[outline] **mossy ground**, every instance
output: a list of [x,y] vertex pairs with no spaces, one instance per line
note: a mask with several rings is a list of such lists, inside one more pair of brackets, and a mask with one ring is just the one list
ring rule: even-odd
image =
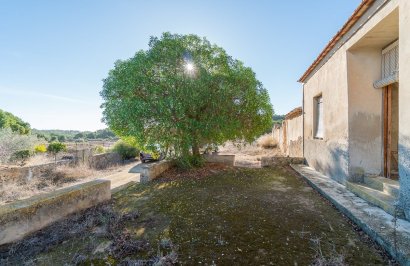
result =
[[[198,177],[195,173],[175,178],[169,173],[159,180],[148,184],[139,184],[115,194],[112,203],[114,210],[123,213],[139,210],[141,216],[135,221],[127,223],[126,230],[135,239],[143,239],[150,243],[151,248],[145,252],[130,256],[136,258],[148,258],[176,251],[180,265],[308,265],[320,259],[340,258],[349,265],[383,265],[388,263],[385,256],[364,236],[359,234],[345,218],[307,185],[304,181],[288,169],[281,168],[249,169],[230,168],[228,169],[209,169],[208,175]],[[39,264],[47,264],[52,261],[54,265],[72,262],[73,256],[80,254],[88,255],[95,262],[117,263],[112,258],[107,256],[104,252],[93,254],[97,246],[107,240],[96,236],[90,231],[76,239],[70,239],[37,256],[35,260]],[[172,244],[164,246],[164,242]]]

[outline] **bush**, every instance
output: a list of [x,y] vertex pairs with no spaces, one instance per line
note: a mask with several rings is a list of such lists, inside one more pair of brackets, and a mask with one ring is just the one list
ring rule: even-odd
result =
[[60,142],[53,142],[49,144],[47,148],[47,151],[51,153],[56,154],[63,151],[66,151],[67,149],[66,145]]
[[14,161],[24,161],[31,157],[33,155],[33,151],[31,150],[21,150],[16,152],[11,156],[11,160]]
[[196,167],[200,167],[204,165],[204,159],[200,156],[186,155],[188,156],[182,156],[176,159],[175,163],[176,163],[177,168],[184,169],[190,169]]
[[40,145],[36,145],[34,149],[35,152],[38,153],[43,153],[47,152],[47,148],[45,144],[38,144]]
[[121,140],[116,142],[112,150],[115,152],[117,152],[122,158],[124,160],[135,158],[138,154],[139,152],[137,148]]
[[94,148],[96,154],[100,154],[105,153],[105,148],[104,147],[99,145],[100,146],[96,146],[95,149]]
[[272,148],[276,147],[278,143],[277,142],[273,137],[271,133],[267,133],[269,134],[262,135],[262,136],[258,138],[257,142],[258,146],[265,148],[265,149]]
[[17,132],[13,132],[11,128],[4,128],[0,130],[0,162],[6,162],[10,160],[14,154],[20,151],[28,150],[32,150],[38,140],[35,136],[29,135],[21,135]]
[[59,152],[66,151],[67,149],[66,145],[62,143],[58,142],[53,142],[48,145],[47,150],[48,152],[53,154],[55,158],[55,162],[57,162],[57,155]]

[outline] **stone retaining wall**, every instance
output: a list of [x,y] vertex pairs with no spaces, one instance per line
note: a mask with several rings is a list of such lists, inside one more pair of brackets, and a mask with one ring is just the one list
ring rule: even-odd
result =
[[286,157],[274,156],[276,157],[262,157],[261,160],[261,166],[263,167],[267,167],[286,166],[292,164],[304,164],[305,160],[304,158]]
[[[29,181],[34,178],[44,175],[49,171],[56,167],[56,164],[54,163],[50,163],[32,166],[16,167],[5,168],[0,170],[0,185],[13,183],[17,184],[21,183],[25,183]],[[70,160],[62,160],[57,162],[57,166],[68,165],[73,162]]]
[[89,182],[58,190],[50,193],[38,195],[27,199],[0,206],[0,245],[17,241],[21,239],[25,236],[31,233],[41,229],[54,222],[61,219],[70,214],[93,206],[111,199],[110,181],[106,180],[96,180]]
[[90,167],[97,169],[103,169],[120,164],[124,161],[122,160],[121,156],[117,153],[104,153],[102,154],[98,154],[91,157],[90,162]]
[[235,155],[229,155],[211,154],[204,154],[203,157],[207,163],[219,163],[226,164],[232,166],[234,166],[235,160]]
[[147,182],[151,181],[159,176],[159,175],[167,170],[173,166],[173,163],[170,161],[159,161],[161,162],[157,162],[146,164],[141,165],[141,169],[139,170],[140,174],[140,182],[144,183]]

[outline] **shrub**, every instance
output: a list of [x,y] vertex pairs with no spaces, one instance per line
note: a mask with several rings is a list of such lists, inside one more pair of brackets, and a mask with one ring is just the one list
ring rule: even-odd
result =
[[33,151],[31,150],[21,150],[16,152],[11,156],[11,160],[14,161],[24,161],[31,157],[33,155]]
[[105,148],[103,146],[99,145],[100,146],[96,146],[95,149],[94,148],[96,154],[101,154],[105,152]]
[[175,162],[177,167],[177,168],[184,169],[188,169],[196,167],[200,167],[204,165],[204,160],[201,156],[187,155],[185,156],[184,156],[177,158]]
[[40,145],[36,145],[34,149],[35,152],[38,153],[43,153],[47,152],[47,148],[45,144],[38,144]]
[[277,142],[273,137],[271,133],[267,133],[269,134],[262,135],[262,136],[258,138],[257,142],[258,146],[265,148],[265,149],[272,148],[276,147],[278,143]]
[[0,130],[0,162],[6,162],[10,160],[13,155],[17,152],[27,150],[32,150],[32,149],[38,140],[35,136],[29,135],[21,135],[17,132],[13,132],[11,128],[4,128]]
[[122,158],[124,160],[135,158],[138,154],[139,152],[137,148],[121,140],[116,142],[112,150],[115,152],[117,152]]
[[49,144],[47,148],[47,151],[51,153],[56,154],[60,152],[65,151],[67,150],[66,145],[60,142],[53,142]]
[[48,145],[47,150],[48,152],[53,154],[55,157],[55,163],[57,160],[57,155],[59,152],[66,151],[67,149],[66,145],[62,143],[58,142],[53,142]]

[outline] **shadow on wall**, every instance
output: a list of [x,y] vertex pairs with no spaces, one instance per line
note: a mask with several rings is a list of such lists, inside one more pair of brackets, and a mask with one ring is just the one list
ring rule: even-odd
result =
[[349,155],[348,151],[347,144],[344,144],[336,142],[328,142],[321,140],[309,140],[305,141],[305,145],[306,143],[305,152],[305,156],[307,161],[309,165],[325,175],[342,184],[345,184],[348,179],[348,163]]
[[400,133],[399,140],[399,173],[400,179],[399,177],[400,187],[400,197],[399,201],[400,205],[404,210],[407,219],[410,220],[410,138],[401,134]]

